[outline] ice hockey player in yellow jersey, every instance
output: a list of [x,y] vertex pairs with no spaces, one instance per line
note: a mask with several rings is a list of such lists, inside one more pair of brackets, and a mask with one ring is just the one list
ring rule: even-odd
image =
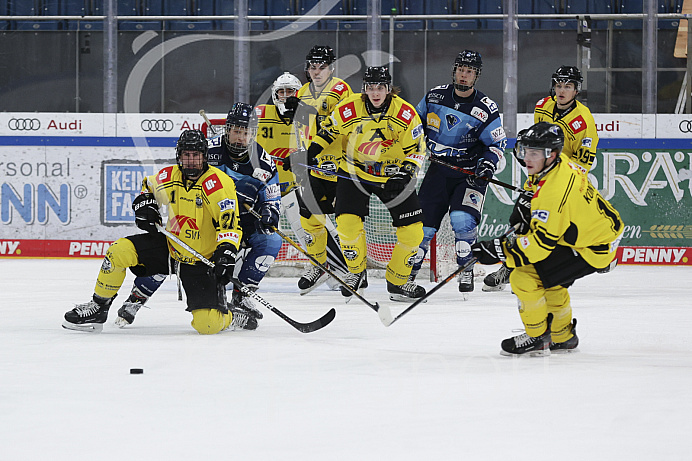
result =
[[[414,107],[397,95],[397,90],[392,88],[392,80],[387,67],[367,67],[363,79],[363,92],[352,96],[341,102],[324,122],[308,149],[308,159],[319,157],[323,150],[335,144],[345,145],[344,157],[340,165],[336,191],[336,219],[340,242],[350,273],[347,282],[353,290],[361,290],[366,276],[367,252],[364,219],[368,215],[370,196],[375,194],[389,210],[396,228],[397,240],[386,270],[387,287],[392,300],[409,301],[424,296],[426,290],[409,279],[415,255],[423,237],[422,212],[415,189],[417,173],[424,160],[423,130],[420,119]],[[350,299],[351,293],[342,287],[342,294]]]
[[[144,179],[143,192],[132,202],[137,226],[147,232],[119,239],[110,246],[101,266],[91,302],[78,305],[66,313],[63,328],[83,331],[101,331],[111,305],[125,278],[126,268],[141,277],[171,273],[175,265],[187,297],[187,309],[193,316],[192,327],[202,334],[213,334],[229,327],[251,329],[257,328],[257,321],[246,314],[229,310],[226,302],[224,285],[230,282],[233,272],[236,254],[242,237],[238,216],[237,199],[233,180],[221,171],[207,164],[207,141],[202,131],[188,130],[182,133],[176,145],[177,165],[167,167]],[[161,222],[159,204],[168,208],[166,229],[206,258],[216,263],[212,272],[192,254],[174,242],[170,242],[155,226]]]
[[[298,176],[303,188],[298,197],[300,207],[301,225],[305,233],[306,251],[322,265],[326,263],[339,275],[345,275],[346,267],[337,245],[335,227],[328,216],[334,212],[336,177],[329,173],[336,173],[342,153],[342,147],[337,144],[332,145],[322,151],[312,163],[323,171],[313,170],[307,171],[304,165],[306,161],[305,149],[316,134],[321,124],[340,101],[351,95],[351,88],[346,82],[334,76],[335,53],[331,47],[323,45],[316,45],[306,54],[305,73],[308,82],[299,90],[296,98],[287,98],[286,107],[295,110],[294,123],[301,139],[301,149],[293,155],[288,163],[284,162]],[[305,295],[327,280],[328,274],[319,267],[312,265],[304,273],[297,283],[301,293]]]
[[[551,95],[541,99],[536,104],[534,114],[534,124],[543,121],[559,125],[565,136],[565,140],[562,152],[575,164],[588,173],[593,164],[599,139],[593,117],[588,108],[576,99],[580,91],[583,78],[578,68],[571,66],[561,66],[552,74]],[[503,264],[498,270],[486,276],[484,282],[483,291],[501,291],[509,281],[510,269]]]
[[561,66],[552,75],[551,95],[538,101],[534,111],[534,124],[543,121],[559,125],[565,136],[565,143],[562,152],[574,162],[588,172],[593,164],[599,139],[593,117],[590,111],[586,106],[576,99],[580,91],[583,78],[578,68],[571,66]]
[[574,350],[578,344],[568,288],[575,280],[598,271],[603,272],[610,270],[624,229],[619,213],[595,189],[582,169],[561,152],[564,142],[564,136],[560,126],[540,121],[528,129],[519,132],[514,156],[527,168],[529,176],[524,186],[526,193],[516,204],[509,223],[518,227],[516,236],[479,242],[472,246],[473,253],[482,264],[493,264],[504,260],[509,268],[514,268],[510,276],[510,284],[519,301],[519,311],[526,333],[504,340],[501,345],[503,355],[535,355]]

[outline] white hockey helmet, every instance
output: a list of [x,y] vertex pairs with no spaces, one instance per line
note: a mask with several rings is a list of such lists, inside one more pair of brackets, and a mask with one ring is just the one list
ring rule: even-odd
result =
[[274,104],[278,109],[282,116],[286,112],[285,103],[286,96],[282,97],[278,95],[278,90],[293,90],[293,94],[288,96],[295,96],[302,86],[302,84],[299,79],[289,72],[285,72],[277,78],[272,85],[272,100]]

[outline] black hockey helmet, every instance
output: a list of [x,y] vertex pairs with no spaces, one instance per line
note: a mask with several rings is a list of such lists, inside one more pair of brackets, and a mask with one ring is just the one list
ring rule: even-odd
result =
[[248,130],[251,134],[251,119],[253,116],[253,107],[252,105],[240,102],[236,102],[229,111],[226,120],[226,135],[224,139],[232,157],[236,158],[240,158],[245,156],[248,150],[248,146],[252,137],[251,135],[246,144],[236,142],[231,143],[229,135],[233,128],[237,127]]
[[579,93],[581,89],[581,85],[583,81],[583,78],[578,68],[573,66],[561,66],[552,74],[551,81],[551,96],[555,96],[555,85],[559,82],[572,82],[575,86],[577,93]]
[[333,63],[337,60],[334,51],[330,46],[324,45],[315,45],[308,53],[306,56],[305,69],[306,78],[310,83],[312,81],[308,71],[311,63],[327,64],[332,72],[334,69]]
[[387,66],[371,66],[367,67],[363,76],[363,92],[365,92],[365,84],[383,84],[387,85],[388,91],[391,89],[392,79]]
[[518,132],[514,153],[519,162],[524,166],[525,148],[544,148],[544,153],[546,158],[550,157],[552,151],[556,150],[561,153],[564,143],[564,135],[560,126],[546,122],[538,122],[529,128]]
[[[186,130],[181,133],[176,145],[176,161],[184,176],[191,178],[196,178],[208,168],[207,160],[208,144],[205,136],[203,132],[199,130]],[[203,162],[200,168],[183,168],[181,161],[181,154],[185,151],[190,151],[201,152],[203,155]]]
[[[465,50],[461,52],[456,57],[452,71],[452,79],[455,89],[462,91],[466,91],[472,88],[477,82],[482,70],[482,58],[480,53],[470,50]],[[456,83],[456,74],[457,68],[465,66],[474,69],[476,73],[475,79],[471,85],[461,85]]]

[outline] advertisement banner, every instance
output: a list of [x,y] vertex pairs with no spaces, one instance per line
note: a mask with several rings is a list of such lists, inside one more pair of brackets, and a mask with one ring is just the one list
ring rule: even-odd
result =
[[[104,243],[135,232],[131,204],[145,176],[175,162],[175,143],[182,129],[201,128],[203,120],[198,114],[68,114],[0,113],[0,257],[103,257]],[[597,114],[595,118],[601,139],[593,169],[589,173],[589,179],[620,213],[626,225],[622,242],[622,262],[640,264],[686,264],[690,256],[679,251],[692,246],[692,135],[685,134],[686,115]],[[493,184],[489,188],[478,229],[480,239],[498,236],[505,231],[516,193]],[[508,150],[497,169],[496,179],[520,186],[527,176]],[[520,114],[519,119],[528,124],[532,124],[532,114]],[[286,258],[302,258],[285,248]],[[224,118],[219,114],[210,114],[214,118]]]

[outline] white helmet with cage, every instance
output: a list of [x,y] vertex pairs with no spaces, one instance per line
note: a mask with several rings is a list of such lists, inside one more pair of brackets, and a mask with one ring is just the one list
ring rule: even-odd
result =
[[[274,104],[278,109],[281,115],[284,115],[287,110],[285,106],[286,97],[295,96],[302,86],[300,80],[292,74],[288,72],[285,72],[277,78],[272,85],[272,100]],[[289,91],[284,91],[283,95],[277,94],[281,90],[291,90]]]

